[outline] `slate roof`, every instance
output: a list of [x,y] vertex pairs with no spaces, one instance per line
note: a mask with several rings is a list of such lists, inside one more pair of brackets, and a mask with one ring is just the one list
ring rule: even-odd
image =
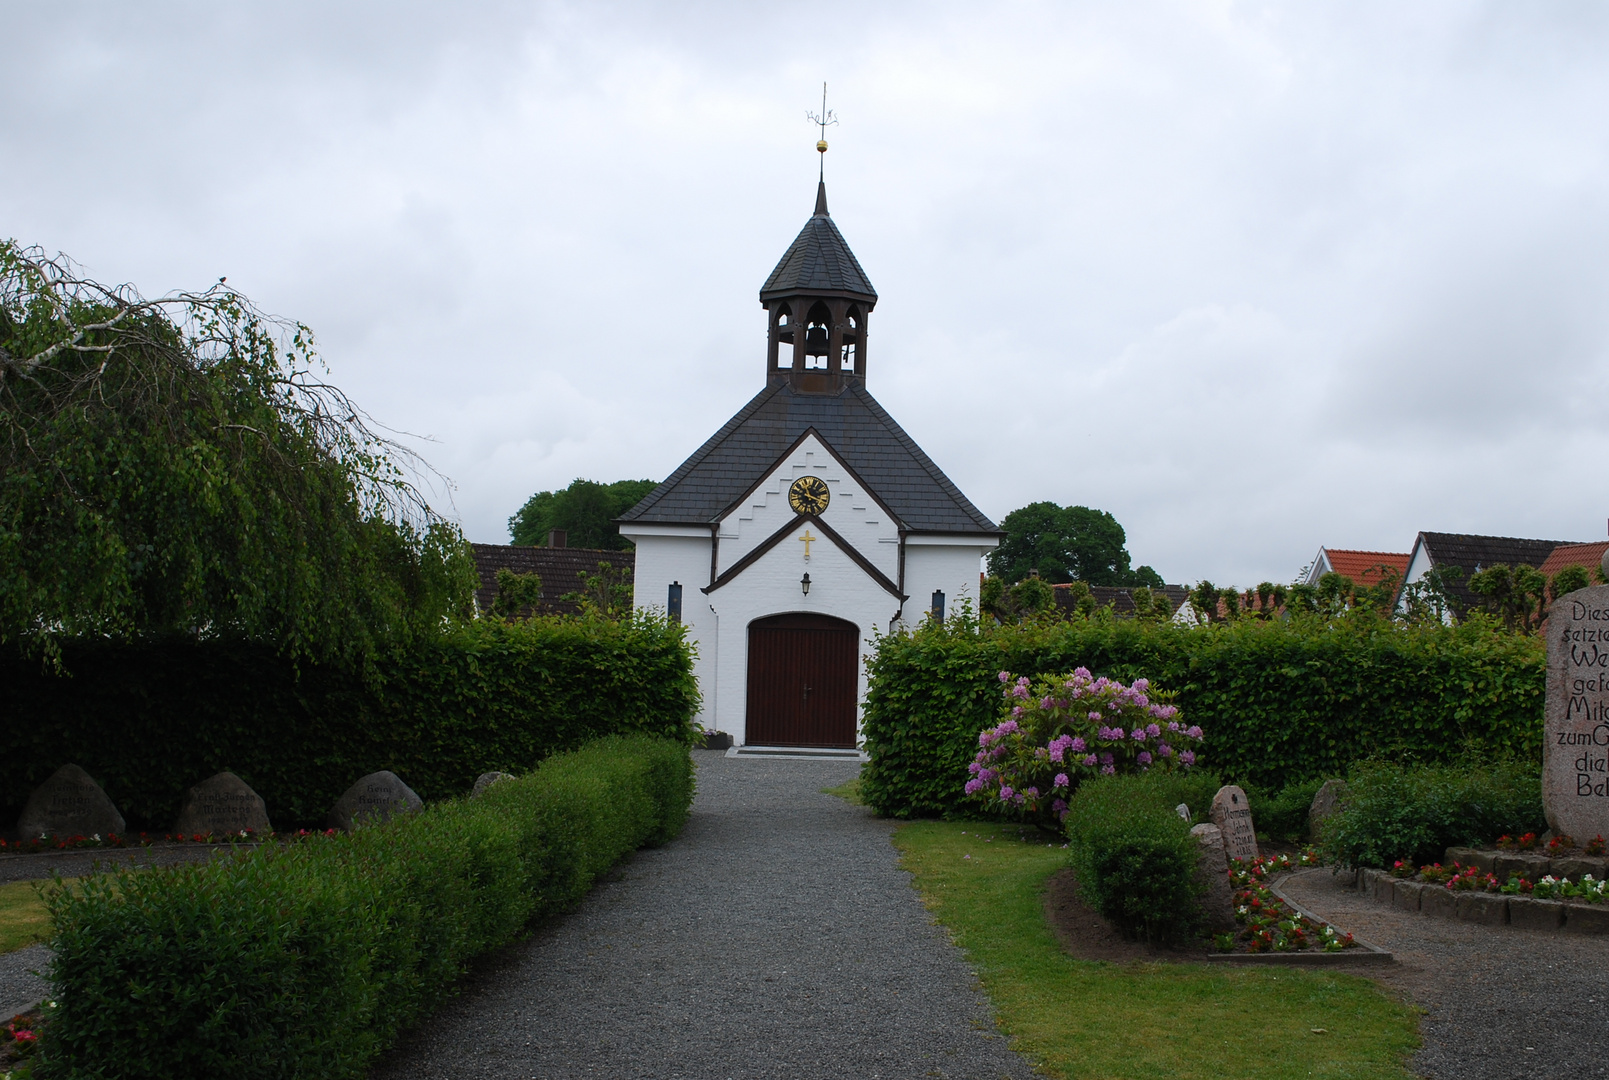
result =
[[506,568],[516,573],[538,573],[542,584],[543,601],[538,614],[579,614],[579,605],[560,601],[558,597],[581,590],[580,572],[597,573],[599,562],[607,562],[630,573],[635,569],[635,552],[576,548],[555,548],[520,545],[472,544],[480,585],[474,594],[480,612],[489,611],[497,593],[496,580],[498,569]]
[[1432,566],[1438,570],[1448,566],[1458,566],[1464,571],[1458,580],[1450,583],[1449,590],[1458,605],[1466,607],[1475,602],[1475,595],[1468,587],[1469,578],[1477,571],[1498,564],[1513,566],[1524,564],[1539,569],[1556,548],[1568,542],[1563,541],[1431,532],[1420,532],[1419,538],[1429,554]]
[[760,301],[802,294],[824,295],[843,294],[874,304],[878,295],[848,245],[828,214],[823,183],[819,186],[816,210],[784,255],[760,291]]
[[784,382],[764,388],[664,482],[618,520],[622,522],[705,524],[713,522],[765,474],[807,429],[813,428],[897,517],[900,528],[921,532],[998,534],[998,528],[972,504],[856,380],[836,394],[800,393]]

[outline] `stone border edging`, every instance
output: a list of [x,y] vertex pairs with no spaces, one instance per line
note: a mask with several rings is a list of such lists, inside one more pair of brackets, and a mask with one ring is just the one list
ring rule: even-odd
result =
[[1520,928],[1588,935],[1609,935],[1609,905],[1590,905],[1482,892],[1456,892],[1441,885],[1394,878],[1384,870],[1360,869],[1357,879],[1359,890],[1377,902],[1402,910],[1482,925],[1512,925]]
[[[1256,953],[1207,953],[1207,961],[1220,964],[1285,965],[1304,965],[1327,966],[1334,964],[1389,964],[1395,962],[1392,953],[1364,940],[1353,937],[1357,948],[1334,952],[1312,951]],[[1274,895],[1301,915],[1317,923],[1334,925],[1333,920],[1320,918],[1290,899],[1279,887],[1279,883],[1303,871],[1278,875],[1268,881],[1267,886]]]

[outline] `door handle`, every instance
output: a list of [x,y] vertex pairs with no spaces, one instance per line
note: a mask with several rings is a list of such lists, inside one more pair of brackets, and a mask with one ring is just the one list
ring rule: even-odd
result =
[[808,696],[812,689],[809,685],[805,685],[803,689],[803,695],[802,700],[806,701],[808,700]]

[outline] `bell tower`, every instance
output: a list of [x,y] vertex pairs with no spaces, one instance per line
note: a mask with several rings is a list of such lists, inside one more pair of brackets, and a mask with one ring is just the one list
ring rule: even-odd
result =
[[[815,211],[760,290],[759,298],[769,317],[766,371],[768,384],[787,382],[799,393],[837,393],[846,383],[865,379],[867,320],[878,296],[829,214],[824,179],[818,185]],[[817,144],[824,153],[825,140]]]

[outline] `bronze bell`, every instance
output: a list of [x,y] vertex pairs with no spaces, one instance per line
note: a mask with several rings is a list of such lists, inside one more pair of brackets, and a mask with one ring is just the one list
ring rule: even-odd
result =
[[807,329],[805,341],[805,350],[807,355],[826,355],[828,351],[828,332],[825,326],[813,325]]

